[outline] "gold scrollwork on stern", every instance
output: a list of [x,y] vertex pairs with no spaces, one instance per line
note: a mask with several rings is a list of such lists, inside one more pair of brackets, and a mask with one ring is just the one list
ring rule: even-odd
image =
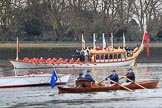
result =
[[106,47],[106,51],[113,52],[114,50],[115,49],[111,46],[110,45],[107,49]]

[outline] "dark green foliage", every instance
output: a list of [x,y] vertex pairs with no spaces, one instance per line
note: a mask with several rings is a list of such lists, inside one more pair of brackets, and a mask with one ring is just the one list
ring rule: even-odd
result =
[[[150,37],[154,37],[161,26],[161,16],[160,18],[161,9],[157,5],[160,1],[149,1],[151,0],[145,1],[137,2],[133,0],[105,0],[101,1],[97,0],[41,0],[26,0],[24,3],[24,0],[21,0],[13,2],[12,0],[2,0],[0,3],[0,14],[1,12],[0,21],[0,40],[6,41],[15,39],[20,36],[21,40],[30,41],[44,41],[48,40],[49,41],[56,40],[65,41],[81,40],[81,34],[83,34],[88,40],[92,38],[92,34],[96,32],[96,35],[101,36],[104,32],[106,36],[113,32],[114,37],[120,38],[125,32],[127,39],[136,40],[141,39],[143,32],[143,28],[145,20],[148,25],[148,29],[150,33]],[[157,36],[161,36],[161,32]],[[137,18],[133,18],[134,15]]]
[[27,35],[31,36],[40,35],[42,31],[43,27],[42,29],[42,23],[40,19],[33,19],[31,20],[27,22],[26,22],[24,30],[25,31]]
[[162,30],[157,33],[157,37],[162,38]]

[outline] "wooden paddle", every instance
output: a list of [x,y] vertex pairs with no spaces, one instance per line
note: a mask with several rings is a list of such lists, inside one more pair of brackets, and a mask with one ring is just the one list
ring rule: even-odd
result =
[[94,83],[99,86],[103,86],[105,85],[101,84],[104,80],[105,82],[105,79],[97,83]]
[[123,76],[120,76],[119,79],[120,80],[124,78]]
[[133,91],[131,89],[120,84],[110,79],[109,80],[115,84],[117,84],[125,89],[129,91]]
[[147,89],[145,87],[137,83],[126,77],[125,78],[131,82],[135,83],[135,84],[144,89]]

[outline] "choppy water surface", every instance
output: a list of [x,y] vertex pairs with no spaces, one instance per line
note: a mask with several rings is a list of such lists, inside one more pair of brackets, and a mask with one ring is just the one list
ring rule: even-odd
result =
[[[157,89],[146,89],[136,90],[132,92],[125,91],[121,91],[99,92],[90,93],[70,94],[58,94],[58,91],[56,87],[53,90],[49,87],[34,87],[14,88],[10,88],[0,89],[0,106],[1,108],[5,107],[22,108],[34,107],[41,108],[81,108],[79,107],[86,108],[102,108],[100,107],[109,108],[158,108],[162,107],[162,80],[158,85]],[[138,66],[137,67],[133,67],[134,71],[136,74],[136,81],[141,81],[147,79],[161,78],[162,76],[162,65],[160,64],[138,64]],[[112,68],[98,68],[96,69],[90,69],[93,76],[96,80],[96,81],[100,81],[108,75],[109,75]],[[71,74],[71,79],[70,77],[68,84],[65,86],[71,85],[73,84],[73,80],[75,79],[80,71],[84,72],[87,70],[85,69],[57,69],[55,70],[59,73],[67,73]],[[128,67],[118,67],[114,68],[116,69],[119,75],[121,75],[125,74]],[[1,74],[11,73],[12,75],[12,67],[11,70],[7,69],[1,69]],[[46,70],[41,70],[43,71],[47,71],[47,68]],[[48,71],[50,71],[53,69],[49,69]],[[121,80],[122,83],[125,80]],[[21,72],[20,69],[19,72]]]

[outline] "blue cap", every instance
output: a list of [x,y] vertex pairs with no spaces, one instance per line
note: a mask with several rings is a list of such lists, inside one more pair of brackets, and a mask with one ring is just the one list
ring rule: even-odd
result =
[[115,72],[117,71],[113,69],[111,72]]
[[83,75],[82,71],[81,73],[80,71],[79,75]]
[[132,68],[128,68],[128,72],[130,70],[134,70]]
[[90,71],[91,70],[87,70],[88,74]]

